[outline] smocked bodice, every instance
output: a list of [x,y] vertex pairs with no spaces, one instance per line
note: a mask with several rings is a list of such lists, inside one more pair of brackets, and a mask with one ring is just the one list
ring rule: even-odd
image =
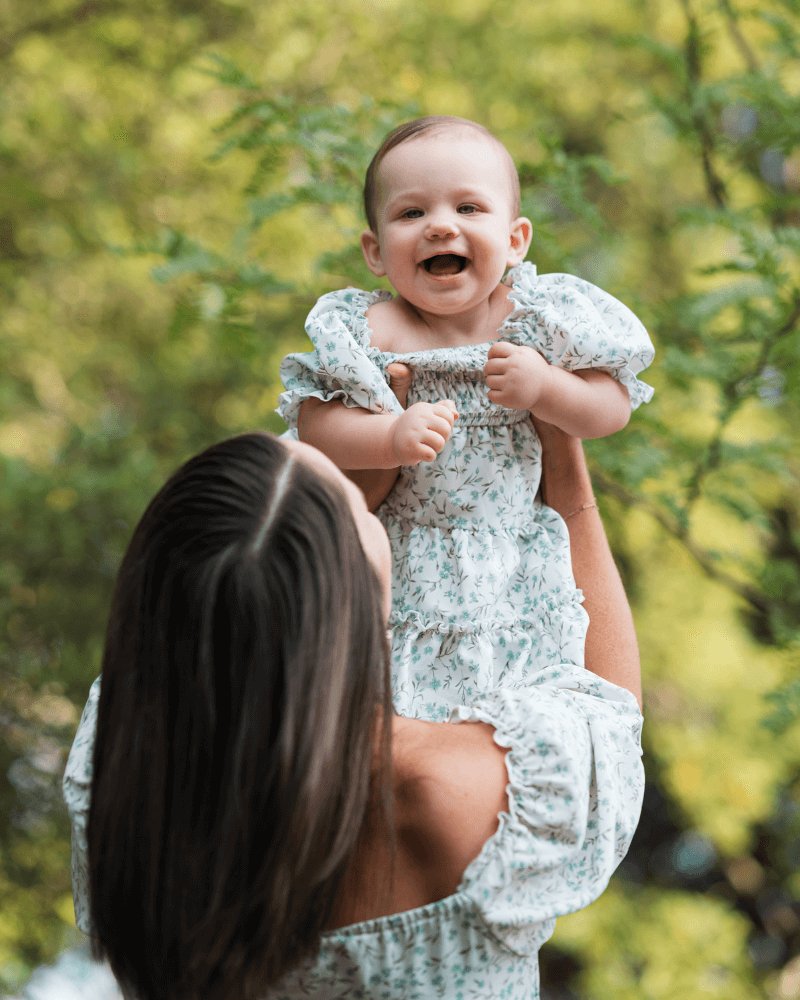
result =
[[571,275],[537,275],[534,265],[523,264],[508,273],[510,312],[492,341],[400,353],[377,350],[367,316],[371,306],[389,297],[389,293],[346,289],[321,297],[305,325],[315,350],[286,357],[280,369],[285,387],[279,410],[292,429],[304,399],[336,400],[377,414],[403,413],[389,383],[387,367],[394,362],[406,363],[413,372],[408,404],[452,399],[459,413],[449,440],[433,462],[403,467],[393,488],[378,511],[392,546],[392,674],[395,705],[400,713],[433,719],[445,718],[451,708],[498,687],[516,688],[528,684],[535,672],[552,663],[582,664],[587,619],[572,574],[567,528],[561,518],[540,502],[541,448],[529,412],[509,409],[490,401],[483,371],[491,343],[500,339],[536,349],[552,364],[570,370],[599,367],[626,386],[633,407],[650,397],[651,390],[636,377],[652,357],[652,346],[640,322],[624,305],[603,291]]

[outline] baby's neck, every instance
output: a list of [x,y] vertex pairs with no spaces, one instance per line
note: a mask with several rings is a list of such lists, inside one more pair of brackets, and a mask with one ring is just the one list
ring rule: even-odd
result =
[[507,286],[501,285],[489,298],[467,313],[439,315],[420,310],[400,297],[377,303],[367,311],[372,335],[372,345],[385,352],[402,353],[483,343],[496,339],[499,328],[511,310]]
[[414,325],[418,327],[420,336],[433,347],[450,347],[482,342],[494,336],[496,328],[492,328],[492,308],[488,299],[478,307],[466,314],[442,315],[422,311],[407,303],[408,312],[413,318]]

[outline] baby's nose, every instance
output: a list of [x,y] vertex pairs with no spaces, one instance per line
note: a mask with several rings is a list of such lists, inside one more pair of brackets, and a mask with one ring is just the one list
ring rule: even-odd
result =
[[442,212],[429,215],[426,233],[429,237],[439,238],[457,235],[458,231],[458,227],[457,218],[450,213]]

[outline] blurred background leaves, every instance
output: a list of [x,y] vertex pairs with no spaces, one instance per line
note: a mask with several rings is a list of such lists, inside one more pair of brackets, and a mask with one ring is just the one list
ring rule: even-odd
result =
[[608,893],[590,909],[564,920],[542,957],[544,998],[800,998],[800,490],[800,363],[800,4],[795,0],[616,0],[600,5],[500,0],[395,0],[253,4],[240,0],[45,0],[30,6],[0,0],[0,786],[0,989],[16,990],[33,968],[75,941],[69,886],[67,825],[58,790],[65,754],[99,659],[110,586],[133,524],[165,475],[192,452],[229,433],[260,427],[277,430],[278,359],[304,345],[303,318],[319,293],[347,284],[374,286],[358,254],[362,170],[385,130],[416,113],[453,113],[479,119],[504,139],[520,167],[525,212],[535,221],[532,258],[542,271],[574,271],[619,296],[645,320],[659,351],[648,377],[658,394],[621,435],[588,446],[604,513],[635,609],[646,675],[646,756],[650,785],[634,848]]

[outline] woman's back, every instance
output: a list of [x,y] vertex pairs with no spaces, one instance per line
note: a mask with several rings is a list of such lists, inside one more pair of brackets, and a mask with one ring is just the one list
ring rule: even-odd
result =
[[[453,721],[469,724],[445,727],[444,752],[426,766],[424,757],[439,740],[417,728],[408,743],[399,735],[397,755],[413,789],[399,781],[398,848],[394,873],[380,870],[389,853],[381,836],[360,846],[331,922],[348,924],[323,933],[318,951],[283,976],[265,995],[276,1000],[365,996],[402,1000],[436,997],[538,997],[538,950],[552,933],[555,917],[583,906],[600,894],[627,849],[638,819],[643,783],[639,746],[640,716],[634,696],[578,667],[550,667],[526,691],[497,691],[470,708],[456,710]],[[78,737],[69,762],[65,787],[73,817],[81,815],[91,781],[90,743]],[[76,887],[79,919],[86,890],[78,862]],[[90,711],[81,728],[90,733],[94,723]],[[414,805],[423,803],[422,814],[412,821]]]
[[[633,696],[577,668],[551,669],[541,683],[524,692],[495,692],[471,708],[457,710],[455,720],[474,724],[453,728],[475,730],[480,741],[492,732],[498,748],[507,747],[507,806],[492,822],[497,827],[466,865],[451,892],[435,901],[324,933],[319,952],[287,975],[267,995],[276,1000],[365,996],[393,1000],[428,1000],[432,997],[532,999],[539,996],[538,950],[551,935],[556,916],[581,908],[600,894],[628,847],[638,819],[643,783],[639,744],[640,715]],[[462,846],[474,836],[474,814],[488,815],[494,806],[479,802],[482,784],[496,795],[497,782],[477,777],[471,790],[461,776],[438,811],[431,828],[441,823],[442,884],[451,878],[447,862],[458,857],[452,831],[462,829]],[[452,763],[457,766],[472,755],[452,741]],[[429,861],[435,869],[437,851],[432,843]],[[503,764],[502,752],[489,760]],[[488,771],[495,766],[479,754]]]
[[576,575],[592,605],[586,658],[596,672],[626,685],[627,691],[582,668],[558,663],[534,675],[528,688],[495,691],[454,712],[458,727],[396,718],[389,703],[386,648],[382,641],[389,582],[387,538],[356,488],[314,449],[251,435],[216,446],[185,465],[154,500],[137,529],[118,578],[101,683],[93,688],[68,762],[64,790],[72,818],[77,920],[130,994],[145,1000],[255,1000],[271,997],[537,996],[538,950],[559,914],[584,906],[599,894],[627,848],[638,818],[643,783],[639,745],[638,658],[627,606],[592,502],[578,444],[564,446],[558,461],[544,471],[551,490],[588,512],[572,541]]

